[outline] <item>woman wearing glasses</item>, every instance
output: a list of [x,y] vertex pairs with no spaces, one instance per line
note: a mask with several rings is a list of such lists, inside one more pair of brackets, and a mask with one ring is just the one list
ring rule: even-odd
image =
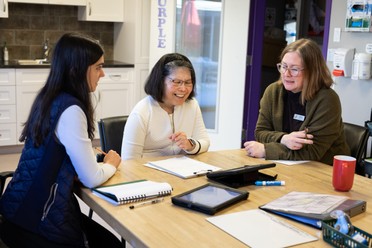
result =
[[243,143],[248,156],[270,159],[295,160],[309,160],[320,161],[327,164],[333,164],[333,155],[340,154],[348,155],[350,152],[345,139],[341,114],[341,105],[338,95],[330,88],[333,83],[331,75],[323,58],[321,51],[316,43],[308,39],[300,39],[288,45],[281,53],[281,61],[277,66],[280,73],[280,79],[267,87],[260,103],[260,110],[255,132],[256,141],[250,141]]
[[192,64],[188,58],[183,55],[177,53],[165,54],[160,58],[153,68],[145,84],[145,91],[148,96],[138,102],[130,114],[126,123],[123,138],[121,154],[123,160],[133,159],[142,157],[171,155],[182,154],[195,154],[207,151],[209,147],[210,141],[206,131],[200,108],[197,101],[194,97],[195,93],[195,72]]

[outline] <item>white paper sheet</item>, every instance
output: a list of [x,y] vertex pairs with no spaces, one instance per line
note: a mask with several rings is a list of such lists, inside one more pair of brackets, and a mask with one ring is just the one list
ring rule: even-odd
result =
[[208,221],[247,245],[254,248],[267,248],[286,247],[317,240],[317,238],[287,223],[264,211],[257,209],[228,214],[207,218]]

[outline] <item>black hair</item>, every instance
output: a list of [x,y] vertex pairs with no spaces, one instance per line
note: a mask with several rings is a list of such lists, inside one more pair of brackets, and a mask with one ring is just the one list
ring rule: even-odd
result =
[[67,33],[62,36],[56,44],[53,53],[51,63],[51,68],[46,83],[39,92],[33,104],[29,115],[19,140],[22,142],[28,137],[32,137],[35,146],[40,146],[50,130],[50,109],[53,101],[60,93],[64,92],[73,96],[79,100],[83,106],[83,110],[87,118],[88,128],[88,135],[90,139],[94,139],[94,111],[91,100],[90,91],[90,87],[87,80],[87,74],[88,68],[99,60],[104,55],[104,50],[97,40],[85,35],[76,33]]
[[188,100],[192,99],[195,95],[195,90],[196,78],[194,68],[190,60],[185,56],[181,54],[177,53],[170,53],[162,56],[157,62],[152,69],[149,76],[146,81],[144,88],[146,94],[150,95],[159,102],[163,102],[163,98],[165,90],[165,86],[164,79],[172,73],[174,69],[182,67],[190,69],[191,78],[193,86],[192,92],[190,94],[187,99]]

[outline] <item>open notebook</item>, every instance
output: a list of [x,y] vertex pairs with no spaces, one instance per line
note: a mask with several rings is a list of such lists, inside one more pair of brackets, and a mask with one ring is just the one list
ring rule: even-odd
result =
[[108,201],[113,204],[117,205],[131,203],[136,202],[167,195],[170,195],[172,191],[171,185],[165,182],[157,182],[145,180],[137,180],[139,181],[134,181],[117,184],[113,185],[97,187],[92,189],[93,193],[94,194]]

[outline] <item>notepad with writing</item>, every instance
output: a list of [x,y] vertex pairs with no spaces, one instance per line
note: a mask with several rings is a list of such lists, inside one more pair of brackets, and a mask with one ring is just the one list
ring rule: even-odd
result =
[[157,169],[174,175],[185,179],[199,176],[207,174],[209,172],[220,170],[221,168],[212,165],[196,160],[184,156],[182,157],[177,157],[156,161],[148,162],[145,166]]
[[172,193],[172,189],[171,185],[165,182],[157,182],[146,180],[137,180],[139,181],[134,181],[111,185],[92,188],[92,193],[108,201],[113,204],[117,205],[131,203],[145,200],[153,198],[158,197],[169,195]]
[[348,214],[351,218],[352,217],[366,211],[366,202],[362,200],[355,200],[342,196],[322,194],[317,194],[309,192],[291,192],[260,207],[260,208],[267,211],[286,217],[305,224],[321,229],[322,220],[326,220],[330,218],[331,211],[336,210],[341,210]]

